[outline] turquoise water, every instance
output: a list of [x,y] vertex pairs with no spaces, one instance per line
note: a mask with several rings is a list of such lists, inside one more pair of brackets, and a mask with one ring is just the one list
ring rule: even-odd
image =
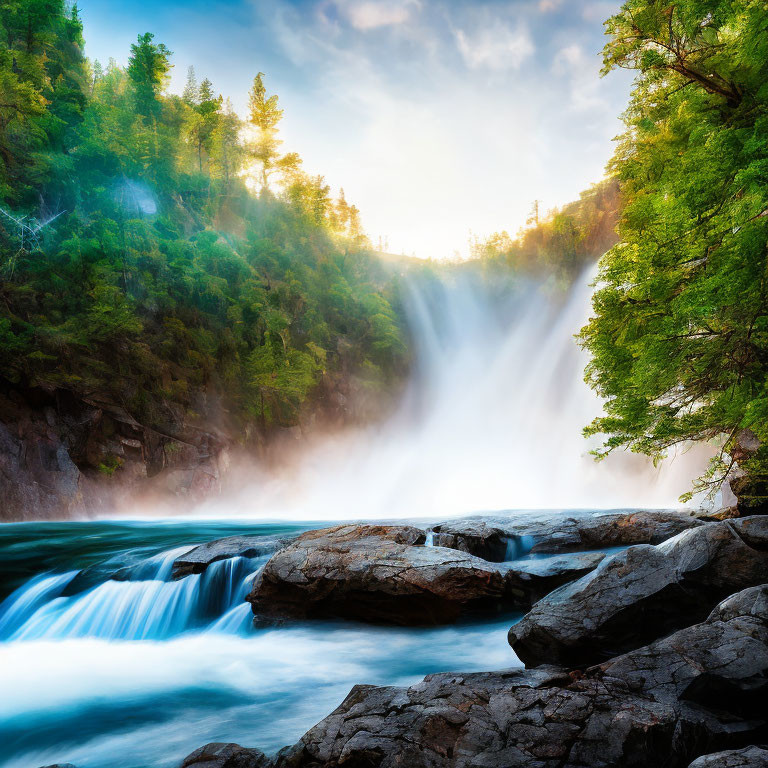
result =
[[273,629],[253,629],[249,605],[243,602],[251,581],[267,558],[234,558],[213,564],[204,574],[171,580],[172,561],[197,543],[239,533],[269,536],[298,533],[316,525],[194,521],[148,522],[29,523],[0,526],[0,671],[0,768],[34,768],[56,762],[70,762],[82,768],[160,768],[177,765],[188,752],[209,741],[234,741],[272,752],[292,742],[339,704],[354,683],[409,684],[432,672],[495,669],[520,665],[505,640],[513,616],[437,629],[382,628],[341,622],[296,623]]

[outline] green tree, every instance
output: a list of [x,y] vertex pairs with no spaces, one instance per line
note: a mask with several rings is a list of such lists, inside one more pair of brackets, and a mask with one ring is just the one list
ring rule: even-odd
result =
[[[622,135],[611,168],[621,183],[624,206],[619,225],[619,243],[602,258],[594,303],[595,316],[581,332],[581,341],[593,355],[586,378],[605,400],[604,413],[586,432],[605,435],[604,453],[622,445],[658,458],[673,446],[690,441],[715,440],[724,450],[700,485],[716,487],[739,452],[738,437],[745,428],[753,431],[765,447],[768,442],[768,287],[766,283],[768,214],[768,5],[754,0],[680,0],[674,3],[630,0],[606,24],[611,37],[605,49],[605,72],[617,66],[636,70],[637,76]],[[755,479],[763,476],[767,465],[763,448],[744,463]]]
[[198,105],[200,100],[200,89],[197,82],[195,71],[193,66],[189,66],[187,72],[187,79],[182,94],[182,100],[189,106],[194,107]]
[[212,138],[220,121],[220,111],[223,101],[222,96],[215,96],[211,81],[206,78],[197,89],[197,103],[193,106],[193,110],[187,124],[187,128],[191,141],[195,147],[198,163],[198,172],[203,173],[203,154],[209,157],[211,153]]
[[26,206],[58,196],[66,191],[67,155],[75,140],[74,132],[81,119],[85,105],[86,63],[82,53],[82,28],[76,4],[70,8],[61,0],[9,0],[3,3],[0,18],[0,169],[0,190],[10,203]]
[[243,148],[240,140],[241,124],[240,119],[232,107],[231,103],[228,99],[219,115],[210,137],[210,154],[213,175],[222,180],[227,190],[242,167],[243,157]]
[[160,115],[162,107],[160,97],[166,85],[171,67],[170,60],[171,53],[163,43],[157,44],[153,42],[154,35],[150,33],[139,34],[136,43],[132,44],[127,72],[134,91],[135,102],[137,111],[147,119],[156,120]]
[[279,149],[283,142],[279,138],[278,126],[283,116],[283,110],[278,107],[278,95],[268,95],[264,83],[264,73],[259,72],[255,78],[249,97],[249,122],[253,127],[255,136],[249,147],[249,153],[254,165],[254,172],[262,192],[269,190],[270,179],[276,174],[288,179],[299,170],[301,161],[297,153],[280,154]]
[[[0,341],[1,377],[19,388],[45,387],[79,399],[98,393],[122,406],[135,420],[168,436],[216,414],[205,412],[207,402],[223,404],[241,438],[297,423],[323,400],[330,386],[361,374],[383,383],[402,373],[405,354],[392,281],[368,251],[363,233],[350,234],[357,226],[357,210],[344,201],[335,204],[322,177],[307,177],[277,151],[268,156],[267,176],[283,172],[283,187],[260,197],[251,194],[241,172],[245,158],[239,118],[205,80],[198,86],[192,72],[184,98],[165,93],[171,53],[146,33],[132,47],[129,67],[87,65],[82,56],[81,28],[76,9],[56,0],[6,0],[0,18],[0,240]],[[254,129],[275,139],[280,115],[275,100],[258,91]],[[104,456],[94,458],[93,468],[120,469]],[[62,209],[38,210],[40,202],[63,200]]]

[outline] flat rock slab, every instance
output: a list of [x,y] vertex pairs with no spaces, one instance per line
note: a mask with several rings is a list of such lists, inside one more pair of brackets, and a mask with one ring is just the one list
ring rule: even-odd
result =
[[291,542],[292,537],[243,536],[237,535],[223,538],[202,544],[194,548],[174,561],[172,574],[174,578],[180,578],[191,574],[204,572],[211,563],[221,560],[240,556],[251,558],[271,554]]
[[528,608],[557,588],[581,577],[594,570],[607,555],[600,552],[581,552],[523,561],[516,561],[509,564],[506,571],[507,591],[517,606]]
[[768,748],[750,746],[739,750],[729,750],[699,757],[688,768],[768,768]]
[[424,547],[425,531],[409,526],[345,525],[334,528],[307,532],[272,557],[260,573],[248,598],[256,615],[272,617],[323,617],[332,616],[407,625],[430,625],[454,621],[465,608],[498,605],[504,601],[506,594],[505,571],[498,566],[454,549]]
[[768,687],[768,586],[744,591],[717,608],[703,623],[689,627],[659,641],[579,673],[556,667],[483,673],[431,675],[410,688],[357,685],[339,707],[304,736],[297,744],[280,752],[274,763],[279,768],[558,768],[686,768],[699,754],[761,740],[768,726],[768,712],[763,705]]
[[490,612],[528,608],[546,593],[594,569],[604,556],[599,553],[580,553],[514,563],[492,563],[459,550],[442,547],[424,546],[426,532],[411,526],[383,525],[346,525],[305,533],[271,558],[255,581],[249,599],[260,623],[282,618],[342,617],[365,621],[413,625],[432,625],[453,622],[464,612]]
[[658,546],[638,545],[604,559],[595,570],[543,597],[522,620],[510,629],[509,642],[527,666],[556,663],[577,666],[594,663],[639,646],[655,638],[703,619],[727,594],[768,581],[768,516],[755,516],[736,520],[712,523],[686,531]]
[[434,544],[461,550],[493,562],[514,560],[529,552],[551,553],[592,550],[640,544],[658,544],[688,529],[705,525],[695,512],[676,510],[648,510],[634,511],[620,510],[608,512],[581,511],[562,514],[551,512],[532,512],[474,516],[438,524],[432,528]]
[[[64,763],[64,764],[58,763],[60,764],[48,765],[50,766],[45,766],[42,768],[75,768],[77,767],[72,764],[68,763]],[[251,767],[246,767],[249,768]]]

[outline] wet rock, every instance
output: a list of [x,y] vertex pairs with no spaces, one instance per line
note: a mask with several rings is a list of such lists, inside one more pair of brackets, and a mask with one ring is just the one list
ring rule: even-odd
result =
[[248,749],[233,743],[210,743],[196,750],[184,759],[180,768],[267,768],[271,763],[262,752],[256,749]]
[[750,746],[737,750],[730,750],[707,755],[697,758],[688,768],[768,768],[768,748]]
[[537,602],[543,597],[564,584],[580,578],[595,569],[607,555],[600,552],[589,552],[585,553],[573,553],[525,561],[516,561],[506,573],[507,591],[517,605],[527,608]]
[[658,546],[640,545],[606,558],[594,571],[546,596],[517,624],[510,629],[509,641],[519,657],[529,666],[547,663],[560,663],[576,666],[596,662],[641,645],[674,630],[704,619],[718,602],[735,591],[763,583],[768,575],[768,517],[758,516],[707,524],[685,532]]
[[290,543],[294,537],[238,536],[230,536],[202,544],[194,548],[174,561],[172,574],[174,578],[180,578],[191,574],[204,572],[212,562],[239,556],[250,558],[271,554]]
[[410,526],[345,525],[336,528],[308,532],[272,557],[256,580],[249,598],[260,626],[271,624],[276,617],[312,618],[333,616],[365,621],[413,625],[432,625],[452,622],[465,612],[495,612],[529,607],[553,589],[594,569],[604,556],[600,553],[578,553],[513,563],[492,563],[459,550],[423,546],[426,532]]
[[762,443],[751,429],[742,429],[735,434],[728,449],[731,457],[735,462],[721,487],[723,506],[733,508],[741,515],[765,514],[768,510],[768,474],[757,471],[753,468],[751,472],[746,472],[742,467],[759,453]]
[[435,545],[458,549],[494,562],[513,560],[529,552],[546,553],[592,550],[639,544],[658,544],[684,531],[705,524],[692,511],[646,510],[639,511],[590,512],[586,511],[563,514],[548,512],[515,513],[511,518],[500,515],[471,517],[439,524],[433,527]]
[[485,673],[431,675],[411,688],[356,686],[337,709],[306,734],[297,744],[280,752],[275,763],[280,768],[483,768],[646,768],[653,766],[684,768],[701,753],[733,748],[765,737],[768,713],[759,703],[765,699],[768,681],[768,587],[738,595],[704,622],[581,673],[555,667]]
[[430,625],[454,621],[464,609],[501,607],[506,599],[506,573],[502,567],[458,551],[424,546],[425,532],[412,526],[345,525],[334,528],[308,532],[272,557],[261,572],[248,599],[255,613],[264,616],[317,617],[332,616],[407,625]]
[[71,460],[64,443],[44,424],[25,423],[7,426],[0,421],[0,497],[4,500],[0,507],[0,521],[29,518],[35,515],[45,517],[68,513],[78,508],[83,502],[80,472]]
[[63,764],[56,764],[42,767],[45,768],[77,768],[73,764],[67,763]]

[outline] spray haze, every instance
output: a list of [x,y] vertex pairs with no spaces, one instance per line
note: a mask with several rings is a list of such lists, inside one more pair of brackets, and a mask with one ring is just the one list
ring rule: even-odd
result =
[[572,337],[588,318],[594,269],[583,275],[564,299],[541,285],[527,283],[508,290],[481,276],[477,270],[465,268],[447,272],[440,278],[412,279],[408,292],[408,313],[415,354],[414,376],[398,410],[384,423],[315,439],[309,446],[273,473],[253,469],[253,479],[236,495],[219,499],[200,510],[205,514],[315,520],[369,518],[404,518],[458,515],[481,510],[553,508],[674,507],[704,466],[707,457],[702,449],[669,459],[656,469],[646,458],[618,452],[598,463],[588,454],[597,444],[582,437],[582,430],[600,411],[600,402],[582,380],[587,357]]

